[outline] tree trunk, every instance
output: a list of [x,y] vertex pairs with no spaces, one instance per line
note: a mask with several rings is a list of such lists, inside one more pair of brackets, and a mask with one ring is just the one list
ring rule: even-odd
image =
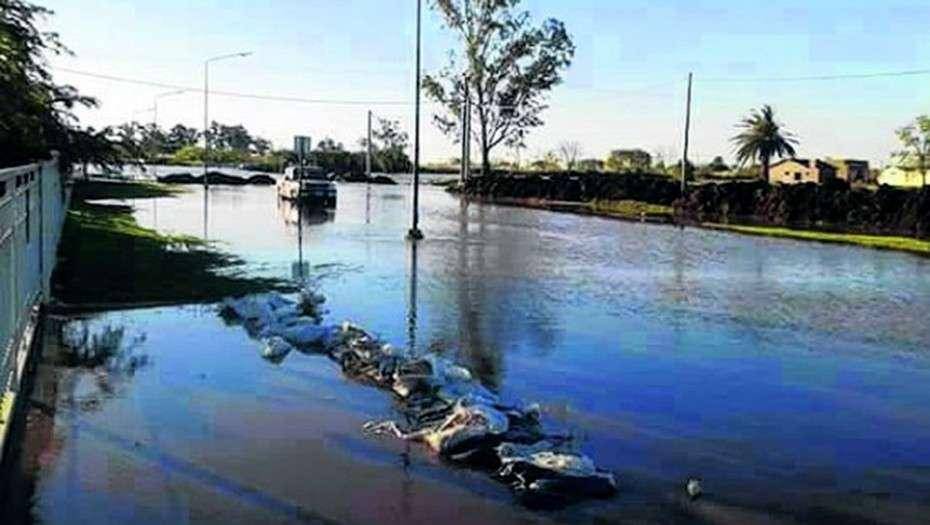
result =
[[767,183],[769,182],[770,166],[770,160],[767,156],[762,159],[762,180]]

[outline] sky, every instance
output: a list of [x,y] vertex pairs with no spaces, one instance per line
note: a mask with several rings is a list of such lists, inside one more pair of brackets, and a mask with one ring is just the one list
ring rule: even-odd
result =
[[[930,2],[923,0],[736,1],[732,0],[524,0],[536,23],[550,17],[564,21],[578,49],[561,85],[551,92],[544,126],[531,132],[525,150],[498,149],[494,158],[524,161],[541,156],[565,140],[581,143],[585,157],[604,158],[611,149],[639,147],[672,160],[681,158],[687,72],[694,72],[691,159],[706,163],[718,154],[730,161],[735,124],[753,108],[771,103],[780,121],[800,139],[799,157],[857,157],[882,166],[899,146],[893,132],[920,114],[930,113],[930,75],[822,80],[791,80],[798,77],[880,73],[930,69],[930,40],[927,36]],[[282,147],[289,147],[295,134],[311,135],[315,141],[328,136],[353,148],[364,134],[368,109],[379,117],[396,119],[413,134],[415,0],[283,0],[261,1],[167,0],[36,0],[56,12],[46,23],[76,55],[50,58],[53,67],[203,89],[203,60],[218,55],[250,50],[252,56],[214,63],[210,69],[210,90],[357,103],[302,103],[210,96],[210,120],[242,125]],[[167,89],[98,79],[55,68],[55,78],[101,100],[100,108],[79,112],[82,123],[97,126],[152,119],[153,98]],[[424,9],[423,71],[434,72],[444,66],[455,41],[434,12]],[[158,99],[158,124],[203,126],[203,93],[188,93]],[[426,104],[422,121],[422,161],[441,161],[457,155],[459,149],[430,123],[437,107]]]

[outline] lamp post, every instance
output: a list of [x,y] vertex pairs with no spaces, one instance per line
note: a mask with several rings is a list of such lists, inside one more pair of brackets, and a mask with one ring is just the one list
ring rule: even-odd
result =
[[421,73],[421,34],[422,0],[417,0],[416,43],[416,61],[415,106],[415,127],[413,173],[413,201],[412,224],[411,229],[408,231],[407,238],[412,241],[416,241],[423,238],[423,233],[418,229],[419,215],[419,171],[420,149],[420,103]]
[[174,91],[168,92],[158,94],[153,97],[153,123],[157,129],[158,126],[158,100],[165,97],[178,95],[185,93],[185,90],[178,90]]
[[203,162],[204,168],[204,190],[209,189],[208,177],[207,177],[210,147],[209,122],[208,112],[209,88],[209,67],[210,63],[222,60],[246,57],[252,54],[251,52],[240,52],[213,57],[204,61],[204,156]]

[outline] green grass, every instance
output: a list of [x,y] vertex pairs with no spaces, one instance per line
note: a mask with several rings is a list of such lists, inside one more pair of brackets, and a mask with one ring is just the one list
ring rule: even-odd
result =
[[129,305],[143,303],[175,304],[213,302],[228,296],[235,296],[271,290],[289,290],[290,286],[282,280],[249,277],[245,275],[243,261],[193,237],[164,234],[138,225],[132,215],[132,208],[126,206],[90,203],[84,199],[142,198],[165,195],[164,190],[149,184],[103,183],[91,182],[73,194],[72,206],[67,215],[59,251],[59,260],[53,280],[54,294],[59,301],[72,306],[109,305]]
[[673,212],[673,207],[632,200],[622,200],[618,201],[608,200],[596,200],[591,203],[592,210],[596,213],[630,218],[651,217],[657,217],[668,218],[672,216]]
[[79,201],[110,199],[140,199],[164,197],[170,197],[185,190],[166,185],[148,182],[133,182],[87,181],[79,180],[74,183],[72,196],[72,200]]
[[854,245],[877,249],[904,251],[924,255],[930,255],[930,241],[906,237],[884,236],[825,232],[810,230],[799,230],[780,227],[754,226],[715,224],[704,224],[709,228],[746,234],[782,238],[829,243]]

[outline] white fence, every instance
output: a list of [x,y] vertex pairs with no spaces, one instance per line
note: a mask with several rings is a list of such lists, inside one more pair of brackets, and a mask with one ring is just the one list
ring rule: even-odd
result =
[[18,389],[38,315],[38,306],[50,297],[50,277],[56,261],[56,251],[67,207],[67,196],[56,158],[51,161],[0,170],[0,393]]

